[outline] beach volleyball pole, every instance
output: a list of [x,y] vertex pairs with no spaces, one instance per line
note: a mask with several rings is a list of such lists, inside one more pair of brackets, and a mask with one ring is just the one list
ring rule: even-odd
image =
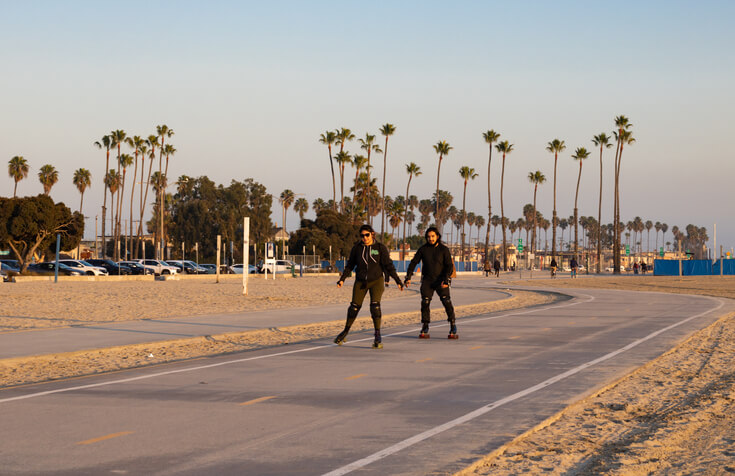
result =
[[216,269],[216,283],[219,283],[220,268],[221,246],[221,235],[217,235],[217,248]]
[[244,217],[243,228],[243,295],[248,295],[247,283],[249,272],[249,217]]

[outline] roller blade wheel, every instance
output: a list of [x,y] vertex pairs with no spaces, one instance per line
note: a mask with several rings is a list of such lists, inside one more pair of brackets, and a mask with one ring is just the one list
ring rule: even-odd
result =
[[334,343],[340,346],[344,344],[346,341],[346,336],[341,333],[334,339]]
[[382,342],[374,342],[372,346],[372,348],[377,349],[382,349],[383,347],[383,346]]
[[448,335],[448,339],[457,339],[459,338],[458,334],[454,333],[449,333]]
[[429,327],[428,323],[424,323],[422,326],[421,333],[420,331],[419,338],[422,339],[429,339],[430,337],[429,331]]
[[458,339],[458,337],[456,325],[452,324],[448,335],[448,339]]

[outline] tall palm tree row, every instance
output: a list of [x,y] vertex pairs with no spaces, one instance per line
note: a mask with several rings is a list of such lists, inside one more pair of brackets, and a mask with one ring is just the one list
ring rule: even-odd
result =
[[8,171],[9,175],[14,181],[14,187],[13,198],[16,198],[17,194],[17,186],[20,181],[28,176],[29,170],[29,166],[26,159],[21,156],[14,156],[9,160],[8,165]]
[[[492,217],[491,183],[491,167],[493,144],[499,140],[500,134],[491,129],[483,133],[483,139],[488,145],[489,151],[488,164],[487,181],[488,203],[488,218]],[[490,218],[487,223],[484,251],[486,258],[488,255],[488,244],[491,224],[492,220]]]
[[388,138],[395,133],[396,128],[393,124],[387,123],[380,128],[380,132],[385,138],[385,142],[383,154],[384,163],[383,164],[383,178],[381,190],[382,200],[381,227],[381,236],[383,235],[385,222],[385,188],[387,164]]
[[564,140],[555,139],[547,144],[546,150],[554,154],[553,190],[553,203],[552,226],[552,258],[555,258],[556,248],[555,244],[556,242],[556,229],[558,224],[557,219],[556,193],[557,175],[557,169],[558,155],[566,149]]
[[579,161],[579,170],[575,196],[574,215],[575,237],[574,253],[575,259],[579,259],[578,252],[578,201],[579,189],[581,177],[583,161],[591,154],[583,147],[575,149],[575,152],[572,156],[573,159]]
[[[83,202],[84,194],[87,188],[91,186],[91,175],[90,171],[84,168],[79,168],[74,172],[73,179],[73,183],[76,187],[80,193],[80,202],[79,213],[83,215]],[[79,257],[81,240],[77,247],[77,257]]]
[[512,152],[514,146],[506,140],[496,144],[496,150],[502,154],[501,181],[500,197],[501,205],[501,221],[503,245],[503,270],[508,271],[507,245],[506,234],[506,221],[504,211],[504,202],[503,198],[504,184],[504,176],[506,155]]
[[[466,195],[467,185],[469,180],[474,180],[478,175],[475,171],[475,169],[467,166],[460,167],[459,173],[463,180],[464,181],[463,194],[462,212],[464,217],[466,214]],[[461,252],[460,256],[462,261],[464,262],[465,256],[464,252],[465,238],[465,218],[462,221],[461,246]]]
[[533,244],[528,251],[535,252],[536,237],[536,233],[538,224],[537,219],[537,210],[536,203],[538,185],[542,184],[546,181],[546,177],[542,172],[538,170],[534,172],[529,172],[528,177],[529,181],[534,184],[533,209],[533,225],[532,238],[529,244]]
[[[599,199],[598,206],[598,223],[602,223],[601,215],[602,203],[603,179],[603,152],[604,148],[609,148],[613,145],[610,142],[610,137],[603,132],[593,137],[592,142],[600,148],[600,159],[599,157],[600,169]],[[596,272],[601,274],[601,255],[602,257],[601,248],[601,227],[598,226],[597,233],[597,248],[596,255],[597,267]]]

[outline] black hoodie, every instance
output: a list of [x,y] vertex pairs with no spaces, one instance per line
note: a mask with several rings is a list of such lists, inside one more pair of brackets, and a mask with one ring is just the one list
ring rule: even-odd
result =
[[385,272],[394,279],[397,284],[401,285],[402,283],[396,271],[387,249],[383,244],[375,241],[370,245],[366,245],[361,242],[356,243],[353,247],[340,279],[343,283],[352,270],[356,267],[356,281],[370,282],[383,278]]
[[449,284],[453,270],[453,262],[448,247],[439,241],[434,245],[427,243],[420,247],[409,264],[405,280],[409,280],[419,262],[423,263],[422,264],[421,272],[423,281],[435,282],[440,281],[444,283]]

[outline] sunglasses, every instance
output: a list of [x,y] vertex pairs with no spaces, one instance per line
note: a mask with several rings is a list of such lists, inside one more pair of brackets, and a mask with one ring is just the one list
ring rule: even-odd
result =
[[367,237],[371,236],[371,234],[369,233],[361,233],[360,236],[364,238]]

